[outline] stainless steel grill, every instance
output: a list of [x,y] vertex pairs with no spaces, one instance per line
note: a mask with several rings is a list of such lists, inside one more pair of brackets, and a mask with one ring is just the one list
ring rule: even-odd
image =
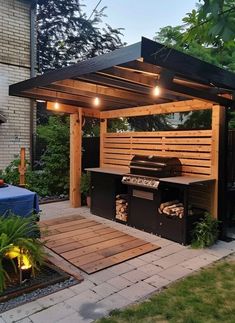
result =
[[172,157],[149,156],[135,155],[132,159],[130,165],[130,174],[123,175],[122,182],[124,184],[131,185],[135,186],[144,187],[155,189],[159,189],[158,188],[160,182],[160,178],[177,176],[181,169],[181,164],[178,158]]

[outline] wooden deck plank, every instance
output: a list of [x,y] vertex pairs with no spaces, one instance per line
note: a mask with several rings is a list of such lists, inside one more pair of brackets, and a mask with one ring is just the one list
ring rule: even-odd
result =
[[40,225],[43,230],[47,228],[47,236],[42,238],[42,240],[46,241],[46,246],[80,269],[90,274],[138,256],[153,250],[159,249],[159,247],[157,246],[113,228],[98,222],[92,219],[88,219],[81,216],[73,215],[58,219],[43,221]]
[[[90,239],[85,238],[81,236],[73,239],[76,240],[75,244],[72,240],[71,242],[54,248],[55,252],[59,253],[63,253],[69,251],[80,248],[82,247],[91,245],[95,243],[104,241],[121,236],[124,234],[114,231],[116,232],[109,232],[108,234],[96,235],[98,236],[94,237],[94,232],[88,233],[91,235]],[[77,247],[76,245],[77,242]]]
[[50,225],[50,230],[54,230],[52,229],[59,230],[65,228],[69,228],[74,226],[77,225],[91,221],[92,220],[83,218],[81,219],[76,219],[75,221],[75,219],[71,221],[61,223],[52,225]]
[[[54,240],[52,236],[51,239],[47,237],[46,241],[47,240],[48,240],[47,245],[51,247],[58,247],[78,240],[79,239],[81,240],[89,238],[94,237],[94,233],[97,235],[99,235],[107,233],[114,232],[115,230],[105,227],[101,224],[102,225],[96,225],[97,231],[93,231],[90,227],[86,230],[84,229],[80,230],[86,231],[76,235],[65,238],[59,239],[57,238],[55,239]],[[89,232],[88,230],[89,228]]]
[[79,257],[78,260],[73,260],[73,263],[78,266],[82,266],[92,262],[106,258],[119,253],[122,252],[132,249],[135,247],[138,247],[147,243],[146,242],[139,239],[136,239],[127,243],[117,245],[110,248],[111,247],[109,247],[98,252],[96,252]]
[[79,240],[84,246],[88,246],[94,244],[96,244],[109,240],[123,236],[125,236],[125,233],[116,230],[116,231],[107,234],[99,235],[98,237],[98,235],[88,239],[82,240],[79,239]]
[[134,237],[127,235],[123,235],[123,236],[109,240],[91,245],[89,246],[85,246],[82,248],[77,249],[69,252],[62,253],[61,256],[69,260],[80,256],[86,254],[100,251],[100,250],[111,246],[116,245],[136,239]]
[[80,236],[78,235],[84,233],[88,232],[93,231],[95,226],[97,227],[100,227],[100,223],[99,225],[96,221],[96,225],[94,226],[93,227],[91,223],[89,226],[89,227],[82,228],[67,232],[63,233],[55,234],[57,235],[52,235],[50,236],[53,240],[57,239],[61,239],[74,236]]
[[146,243],[145,245],[131,249],[132,250],[125,251],[116,255],[105,258],[105,259],[92,262],[86,265],[83,265],[82,268],[86,273],[90,274],[111,266],[133,258],[151,251],[159,249],[160,248],[155,245],[153,245],[149,243]]

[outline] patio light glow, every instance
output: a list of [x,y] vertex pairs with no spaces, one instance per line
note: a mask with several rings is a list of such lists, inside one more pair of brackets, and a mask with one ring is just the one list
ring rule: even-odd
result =
[[153,89],[153,95],[155,96],[159,96],[161,92],[161,87],[160,89],[159,85],[156,85]]
[[19,247],[17,246],[12,245],[12,247],[6,252],[5,256],[10,259],[18,258],[17,259],[18,263],[18,267],[23,270],[25,270],[31,268],[32,266],[29,255],[26,253],[22,253]]
[[54,107],[57,111],[59,108],[59,103],[57,102],[55,102],[55,105]]
[[93,102],[94,106],[99,106],[100,105],[100,101],[99,97],[95,97]]

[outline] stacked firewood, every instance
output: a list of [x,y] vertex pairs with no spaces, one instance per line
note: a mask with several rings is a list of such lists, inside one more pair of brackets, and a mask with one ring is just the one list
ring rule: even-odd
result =
[[126,194],[120,194],[116,196],[116,219],[118,219],[122,221],[127,222],[128,212],[128,195]]
[[182,203],[177,200],[173,200],[171,201],[170,201],[163,203],[160,204],[159,211],[160,214],[165,214],[171,216],[176,216],[180,218],[181,219],[184,215],[184,207]]

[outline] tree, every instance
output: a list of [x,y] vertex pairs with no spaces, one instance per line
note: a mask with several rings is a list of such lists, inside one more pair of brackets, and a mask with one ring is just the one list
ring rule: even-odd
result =
[[209,46],[203,45],[195,36],[193,39],[185,37],[188,33],[188,29],[185,28],[185,26],[178,26],[174,27],[170,26],[165,27],[160,29],[156,34],[154,38],[156,41],[184,52],[195,57],[203,60],[223,68],[225,68],[235,72],[235,46],[234,42],[232,43],[226,44],[225,43],[223,47],[214,45],[215,46]]
[[[178,26],[174,27],[170,26],[167,26],[161,29],[155,36],[155,40],[167,46],[169,46],[193,56],[223,68],[225,68],[235,72],[235,42],[222,42],[217,39],[214,43],[209,46],[208,44],[202,44],[200,39],[201,33],[195,28],[196,35],[194,37],[190,34],[191,30],[191,25],[186,26]],[[186,112],[184,115],[188,117],[183,126],[181,125],[182,128],[188,127],[201,128],[201,127],[208,128],[210,124],[211,120],[211,116],[206,110],[199,112],[194,112],[190,114]],[[192,13],[186,15],[189,17],[197,16],[199,13],[193,9]],[[234,119],[235,115],[231,115],[230,127],[234,127],[235,123]],[[206,28],[205,24],[202,28]],[[199,7],[199,11],[202,9]],[[183,20],[186,21],[185,17]]]
[[235,5],[234,0],[199,0],[200,2],[197,9],[188,14],[183,20],[187,27],[187,32],[185,36],[190,39],[196,39],[201,42],[207,44],[219,46],[223,46],[229,43],[234,42],[235,36]]
[[89,19],[83,9],[84,5],[82,5],[80,0],[72,0],[68,1],[60,0],[39,0],[38,5],[37,21],[38,39],[38,58],[40,69],[44,72],[50,69],[63,67],[79,61],[93,57],[113,50],[121,47],[125,44],[121,41],[122,31],[120,28],[115,29],[106,24],[104,28],[100,27],[105,16],[105,7],[100,10],[95,10]]

